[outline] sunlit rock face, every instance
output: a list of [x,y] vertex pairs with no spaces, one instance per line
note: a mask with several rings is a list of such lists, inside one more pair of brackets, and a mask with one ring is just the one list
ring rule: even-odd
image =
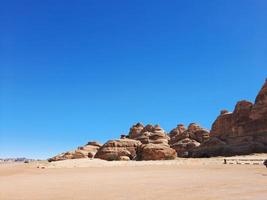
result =
[[52,162],[53,161],[58,161],[70,159],[90,158],[94,158],[94,157],[98,150],[102,145],[99,143],[94,141],[90,141],[85,145],[77,148],[77,149],[70,151],[65,152],[57,155],[53,157],[48,159],[48,161]]
[[117,160],[135,160],[137,156],[137,152],[138,148],[141,144],[141,142],[137,140],[130,139],[124,138],[126,139],[111,140],[107,141],[97,152],[95,156],[95,158],[97,158],[110,161]]
[[209,132],[208,130],[203,128],[199,125],[195,123],[191,123],[187,128],[182,124],[180,124],[169,133],[170,138],[169,143],[171,147],[172,148],[176,150],[177,156],[181,157],[185,157],[189,156],[189,152],[199,146],[202,142],[206,141],[209,137]]
[[222,141],[218,144],[210,145],[209,143],[205,144],[206,143],[201,144],[199,148],[195,149],[192,153],[192,156],[198,157],[203,155],[205,156],[228,155],[233,155],[254,153],[261,152],[267,152],[267,79],[257,96],[254,104],[245,100],[241,101],[237,103],[233,112],[222,112],[217,118],[213,124],[210,134],[212,140],[216,139]]
[[139,149],[138,156],[139,154],[139,160],[171,160],[176,158],[176,151],[169,146],[168,144],[164,144],[160,143],[161,144],[148,143],[150,144],[142,144]]
[[139,122],[131,127],[128,136],[128,138],[138,140],[143,144],[147,144],[151,143],[156,144],[164,144],[168,145],[169,137],[163,129],[158,125],[153,125],[149,124],[145,126]]
[[140,160],[164,160],[175,159],[176,157],[176,153],[174,149],[170,148],[169,144],[168,143],[170,139],[170,138],[162,128],[158,125],[153,125],[149,124],[145,126],[140,123],[136,123],[138,124],[133,125],[130,129],[128,137],[131,139],[137,140],[141,142],[142,144],[139,148],[138,152],[138,156],[137,159]]

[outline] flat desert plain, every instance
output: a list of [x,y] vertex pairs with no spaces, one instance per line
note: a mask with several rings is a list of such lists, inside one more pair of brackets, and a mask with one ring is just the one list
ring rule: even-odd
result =
[[[177,158],[177,160],[169,161],[115,161],[111,162],[99,160],[82,159],[76,160],[69,160],[49,163],[47,162],[35,162],[27,164],[20,164],[14,163],[10,164],[0,164],[0,200],[96,200],[100,199],[131,200],[137,199],[144,200],[156,199],[163,200],[194,200],[267,200],[267,168],[263,165],[226,165],[222,163],[224,158],[220,158],[190,159]],[[254,158],[267,159],[267,154],[261,154],[252,156]]]

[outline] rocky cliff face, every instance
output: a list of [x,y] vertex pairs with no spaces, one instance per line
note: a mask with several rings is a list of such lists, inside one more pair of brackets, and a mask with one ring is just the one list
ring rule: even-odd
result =
[[200,147],[192,151],[192,156],[196,157],[205,156],[230,155],[255,153],[258,152],[267,152],[267,79],[265,83],[257,96],[254,104],[250,102],[244,100],[237,103],[233,112],[222,111],[218,117],[213,124],[210,134],[211,138],[210,140],[217,141],[217,143],[213,145],[208,141],[200,145]]

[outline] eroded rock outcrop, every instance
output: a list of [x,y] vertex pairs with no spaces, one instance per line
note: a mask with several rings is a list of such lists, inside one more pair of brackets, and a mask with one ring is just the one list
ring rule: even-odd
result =
[[119,140],[110,140],[102,146],[95,142],[90,142],[86,145],[71,151],[66,152],[49,159],[49,161],[55,161],[68,159],[87,158],[99,158],[107,160],[156,160],[175,159],[176,155],[183,157],[188,156],[194,157],[227,156],[242,154],[247,154],[261,152],[267,152],[267,79],[256,98],[254,103],[244,100],[237,103],[232,113],[223,109],[213,124],[210,132],[195,123],[190,124],[187,128],[184,125],[180,124],[168,134],[158,125],[153,125],[149,124],[145,126],[139,122],[131,127],[128,135],[123,134]]
[[162,128],[158,125],[152,126],[154,125],[149,124],[145,126],[143,124],[139,123],[136,123],[138,124],[132,126],[130,129],[128,137],[131,139],[139,140],[142,144],[154,143],[155,144],[168,144],[169,137]]
[[171,160],[176,158],[176,152],[174,149],[170,148],[170,146],[166,144],[156,144],[150,143],[148,144],[142,144],[139,149],[138,155],[139,155],[138,159],[141,160]]
[[197,124],[195,123],[191,123],[187,128],[183,125],[181,124],[177,125],[177,127],[170,132],[170,139],[169,143],[171,147],[172,148],[176,150],[178,156],[181,157],[186,157],[189,155],[189,151],[190,151],[199,146],[202,142],[206,141],[209,137],[209,132],[208,130],[201,127]]
[[233,112],[222,112],[215,121],[212,126],[211,133],[210,132],[211,137],[210,140],[215,140],[218,142],[214,143],[209,141],[200,145],[200,147],[192,151],[192,156],[196,157],[207,156],[214,156],[223,155],[228,156],[242,154],[247,154],[261,152],[267,152],[267,79],[262,88],[257,96],[254,104],[250,102],[244,100],[237,103]]
[[53,157],[48,159],[49,162],[56,161],[64,160],[69,159],[89,158],[94,158],[95,155],[98,150],[102,145],[100,143],[93,141],[94,142],[89,142],[85,145],[74,150],[62,153]]
[[176,154],[174,149],[170,148],[168,142],[170,138],[169,137],[163,129],[158,125],[152,126],[154,125],[149,124],[145,126],[141,123],[137,123],[137,124],[132,126],[129,133],[128,137],[132,139],[134,139],[139,141],[143,144],[139,147],[138,154],[138,160],[161,160],[174,159],[176,158]]
[[138,148],[141,144],[141,142],[137,140],[130,139],[124,138],[126,139],[110,140],[103,145],[98,151],[95,156],[95,158],[98,158],[110,161],[115,160],[132,160],[136,159],[137,155],[137,150]]

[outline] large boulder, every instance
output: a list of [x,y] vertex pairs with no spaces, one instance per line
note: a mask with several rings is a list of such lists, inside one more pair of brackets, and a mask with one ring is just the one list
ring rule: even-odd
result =
[[74,150],[62,153],[53,157],[48,159],[49,162],[56,161],[64,160],[69,159],[89,158],[93,158],[98,150],[101,146],[102,145],[95,141],[93,142],[89,142],[85,145]]
[[187,157],[189,155],[189,151],[190,151],[199,146],[200,144],[200,143],[194,140],[189,138],[184,138],[186,139],[183,139],[173,144],[171,147],[176,150],[177,154],[177,156],[182,157]]
[[95,158],[98,158],[110,161],[115,160],[129,160],[125,157],[128,157],[130,161],[131,160],[136,159],[137,155],[137,149],[141,144],[141,142],[136,140],[125,138],[127,139],[110,140],[103,145],[98,151],[95,156]]
[[176,158],[176,151],[173,149],[168,146],[170,145],[164,144],[156,144],[151,143],[147,144],[142,144],[139,148],[139,150],[138,155],[139,155],[138,159],[141,160],[171,160]]
[[210,140],[218,140],[222,141],[217,144],[210,145],[209,143],[204,143],[200,145],[200,147],[192,151],[192,155],[196,157],[200,155],[210,156],[231,155],[247,154],[252,153],[267,152],[267,79],[266,81],[256,98],[254,104],[245,100],[240,101],[237,103],[233,112],[222,112],[215,121],[212,126],[210,134],[211,138]]

